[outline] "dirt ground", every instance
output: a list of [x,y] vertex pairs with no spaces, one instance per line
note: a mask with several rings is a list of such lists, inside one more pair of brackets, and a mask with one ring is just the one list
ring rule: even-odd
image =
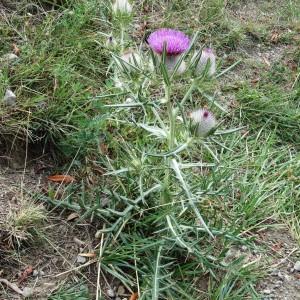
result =
[[[28,197],[29,193],[39,192],[44,184],[44,179],[45,175],[39,175],[35,173],[34,169],[17,171],[8,168],[0,167],[0,213],[0,277],[17,284],[21,290],[26,287],[33,289],[33,299],[48,299],[48,295],[57,290],[66,282],[78,282],[80,278],[85,277],[93,288],[95,284],[94,277],[96,270],[96,266],[94,258],[84,258],[80,260],[77,255],[80,253],[90,253],[94,248],[96,242],[94,236],[95,232],[95,228],[88,223],[76,224],[72,221],[67,221],[68,215],[63,214],[59,216],[57,212],[47,210],[47,220],[38,228],[37,233],[34,237],[34,242],[29,240],[19,246],[16,242],[13,246],[8,232],[3,232],[3,230],[7,214],[13,210],[17,210],[24,197]],[[17,299],[23,299],[21,296],[14,292],[4,284],[0,285],[0,300]],[[33,268],[33,274],[29,275],[27,279],[20,283],[20,274],[30,266]]]
[[[68,221],[69,213],[64,213],[59,216],[57,212],[47,209],[47,220],[39,229],[34,241],[24,242],[20,248],[17,244],[11,245],[8,236],[0,228],[0,278],[4,278],[15,284],[22,290],[26,287],[32,289],[33,299],[48,299],[49,295],[68,282],[80,282],[80,278],[84,277],[89,283],[90,291],[95,290],[97,281],[97,265],[95,257],[81,259],[77,258],[79,253],[91,253],[97,249],[97,241],[94,237],[96,230],[90,223],[77,224],[73,221]],[[300,250],[297,243],[290,234],[287,228],[283,227],[277,230],[273,229],[260,233],[257,239],[257,245],[266,250],[262,253],[249,253],[245,250],[232,249],[235,256],[246,255],[249,262],[255,261],[267,272],[267,276],[261,280],[257,288],[264,296],[260,299],[271,300],[293,300],[300,299],[300,272],[294,271],[294,265],[300,257]],[[17,210],[21,199],[30,193],[40,191],[45,184],[45,174],[36,174],[33,168],[24,171],[1,167],[0,172],[0,222],[2,229],[7,215],[11,209]],[[0,284],[0,300],[24,299],[4,284]],[[34,271],[21,283],[20,276],[31,265]],[[103,285],[104,294],[111,284],[107,283]]]

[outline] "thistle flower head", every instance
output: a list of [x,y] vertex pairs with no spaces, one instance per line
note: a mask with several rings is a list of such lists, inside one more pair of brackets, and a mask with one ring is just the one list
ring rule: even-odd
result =
[[132,11],[132,7],[128,0],[116,0],[112,7],[114,13],[125,13],[130,14]]
[[202,137],[203,137],[207,136],[212,129],[216,126],[217,122],[214,116],[211,112],[206,109],[198,109],[190,114],[190,117],[192,120],[197,126],[197,134]]
[[177,55],[181,54],[188,49],[190,42],[189,37],[184,34],[183,32],[167,28],[163,28],[151,33],[148,39],[149,46],[150,46],[152,50],[158,54],[162,54],[164,47],[166,47],[166,55],[169,56]]
[[196,69],[199,73],[204,71],[205,70],[207,65],[209,64],[208,71],[207,71],[210,76],[214,75],[216,71],[216,57],[214,53],[212,48],[204,48],[202,51],[201,56]]
[[136,66],[140,66],[142,61],[141,57],[138,53],[131,49],[127,49],[129,50],[124,51],[122,55],[121,54],[121,59],[125,61],[126,63],[131,64]]

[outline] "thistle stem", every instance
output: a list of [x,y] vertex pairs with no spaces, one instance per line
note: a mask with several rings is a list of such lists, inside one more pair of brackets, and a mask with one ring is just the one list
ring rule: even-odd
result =
[[[171,102],[171,89],[169,85],[165,84],[164,86],[165,90],[165,98],[167,106],[167,110],[169,119],[169,134],[168,138],[169,138],[168,142],[169,150],[173,150],[175,143],[175,115],[173,111],[173,106]],[[170,174],[170,170],[168,167],[166,170],[164,182],[165,189],[162,195],[162,203],[167,203],[171,201],[169,192],[170,188],[170,179],[169,181]],[[168,159],[168,165],[171,162],[169,158]]]
[[124,51],[124,35],[125,29],[123,24],[121,24],[121,29],[120,27],[121,31],[121,38],[120,36],[121,42],[120,40],[121,48],[121,53],[125,52]]
[[174,148],[175,142],[175,115],[173,111],[173,108],[170,97],[170,86],[166,85],[165,86],[165,97],[167,105],[167,109],[169,118],[169,127],[170,125],[169,134],[169,150],[171,150]]

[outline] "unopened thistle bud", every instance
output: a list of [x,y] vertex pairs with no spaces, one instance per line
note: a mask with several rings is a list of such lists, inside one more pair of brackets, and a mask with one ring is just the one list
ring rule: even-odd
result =
[[127,71],[132,71],[136,70],[133,66],[140,68],[142,64],[142,59],[140,55],[136,52],[130,49],[128,50],[127,50],[120,56],[121,60],[117,60],[117,63],[122,70],[126,72]]
[[214,116],[211,112],[206,109],[198,109],[190,114],[190,117],[193,122],[196,126],[196,133],[198,136],[205,137],[214,129],[217,123],[217,122]]
[[121,13],[130,14],[132,11],[132,7],[128,0],[116,0],[112,7],[114,13]]
[[[211,48],[204,48],[202,51],[201,56],[196,68],[197,73],[200,73],[205,71],[207,67],[207,72],[209,76],[213,76],[216,72],[216,57]],[[195,56],[197,55],[196,53]]]

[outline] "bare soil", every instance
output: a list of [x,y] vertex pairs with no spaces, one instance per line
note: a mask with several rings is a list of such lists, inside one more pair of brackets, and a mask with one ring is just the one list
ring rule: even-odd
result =
[[[33,299],[48,299],[49,295],[67,283],[76,283],[83,277],[88,281],[90,291],[95,291],[97,280],[97,264],[95,258],[88,258],[83,262],[78,262],[78,253],[93,253],[99,242],[95,238],[96,227],[88,223],[77,224],[75,220],[67,221],[69,213],[58,215],[56,211],[47,211],[48,219],[41,227],[37,229],[38,233],[33,240],[17,245],[11,245],[5,237],[7,235],[0,234],[0,277],[17,284],[20,289],[27,287],[31,288],[33,292]],[[270,229],[259,234],[257,238],[258,245],[265,249],[264,254],[256,253],[246,254],[250,261],[255,260],[265,270],[267,275],[258,283],[257,290],[264,295],[261,299],[270,300],[293,300],[300,299],[300,273],[293,269],[297,260],[300,260],[300,250],[298,244],[293,238],[286,226],[278,229]],[[12,209],[17,209],[19,201],[23,195],[28,193],[40,192],[44,186],[45,174],[37,175],[33,169],[20,171],[1,167],[0,172],[0,224],[4,223],[7,213]],[[0,285],[0,300],[23,299],[20,295],[14,292],[4,284]],[[32,266],[34,271],[24,282],[19,282],[20,275],[28,266]],[[104,295],[111,284],[103,283]]]
[[271,229],[261,234],[260,242],[264,245],[266,251],[261,258],[262,265],[267,272],[267,276],[265,276],[258,285],[258,290],[265,296],[261,299],[270,300],[293,300],[300,299],[300,272],[295,270],[294,267],[296,261],[300,260],[300,253],[299,244],[293,238],[287,228],[283,227],[278,229]]
[[[19,244],[16,243],[12,245],[9,237],[9,233],[3,231],[8,213],[12,210],[16,210],[23,196],[41,191],[45,175],[37,175],[33,169],[23,171],[19,171],[2,167],[0,170],[0,231],[0,277],[17,284],[20,289],[28,287],[33,290],[33,299],[47,299],[50,294],[58,289],[66,282],[78,282],[80,278],[85,277],[93,289],[96,282],[95,276],[96,266],[94,258],[88,258],[83,262],[77,262],[79,253],[91,253],[94,249],[96,242],[94,237],[96,229],[89,223],[76,224],[75,220],[71,221],[67,221],[68,213],[60,215],[53,211],[47,211],[47,221],[40,227],[36,229],[37,232],[31,240],[23,241]],[[4,284],[0,285],[0,300],[17,299],[23,299],[21,296],[15,293]],[[21,283],[19,281],[19,275],[25,270],[32,265],[34,273]]]

